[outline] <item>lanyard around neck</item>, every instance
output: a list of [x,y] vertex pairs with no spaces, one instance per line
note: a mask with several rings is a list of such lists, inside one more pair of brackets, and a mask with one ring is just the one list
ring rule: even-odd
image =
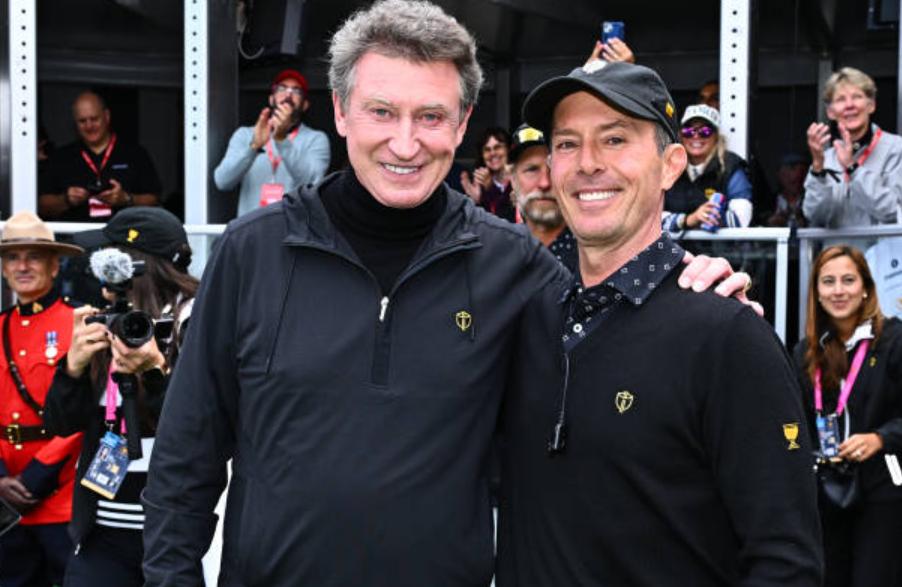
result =
[[[865,340],[860,343],[854,357],[848,373],[844,381],[838,401],[835,413],[841,415],[846,405],[853,386],[856,380],[865,357],[869,346],[869,341]],[[818,413],[823,412],[823,406],[821,376],[821,369],[817,368],[815,375],[815,383],[814,390],[815,408]]]
[[[272,173],[274,177],[282,158],[280,155],[274,155],[273,148],[273,138],[270,138],[266,145],[267,154],[272,167]],[[300,129],[300,124],[288,136],[288,141],[294,141],[298,134]]]
[[106,148],[99,168],[94,162],[87,152],[83,149],[81,152],[82,157],[88,166],[99,180],[101,176],[101,173],[106,166],[117,141],[117,137],[114,132]]

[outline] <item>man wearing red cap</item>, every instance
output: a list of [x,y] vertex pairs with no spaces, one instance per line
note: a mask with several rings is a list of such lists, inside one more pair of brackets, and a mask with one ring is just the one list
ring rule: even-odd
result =
[[302,124],[302,118],[309,106],[307,81],[301,73],[292,69],[285,69],[276,76],[272,83],[268,106],[262,109],[253,127],[239,127],[232,136],[225,156],[214,171],[214,181],[219,190],[233,190],[240,182],[240,192],[237,215],[242,215],[258,207],[280,200],[285,193],[317,183],[322,179],[329,165],[330,151],[327,134]]

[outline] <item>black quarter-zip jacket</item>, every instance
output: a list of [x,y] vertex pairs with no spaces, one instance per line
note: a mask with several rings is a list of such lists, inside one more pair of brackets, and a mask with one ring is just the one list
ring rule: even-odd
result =
[[148,586],[193,585],[201,583],[199,562],[217,522],[212,511],[226,482],[226,460],[234,459],[227,506],[220,585],[315,585],[319,587],[487,586],[491,580],[493,551],[486,462],[511,353],[516,322],[529,296],[564,272],[555,259],[523,230],[477,208],[465,197],[448,189],[446,210],[387,295],[331,224],[319,198],[322,185],[231,222],[207,267],[192,317],[192,324],[164,406],[145,495],[145,574]]

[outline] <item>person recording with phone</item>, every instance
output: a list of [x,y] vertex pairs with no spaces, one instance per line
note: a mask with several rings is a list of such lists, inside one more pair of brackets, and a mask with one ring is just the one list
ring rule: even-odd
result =
[[87,90],[78,96],[73,105],[73,116],[79,139],[55,152],[49,166],[47,192],[40,194],[38,200],[39,215],[46,220],[75,221],[107,221],[120,210],[133,206],[157,206],[160,202],[161,182],[151,159],[143,147],[114,132],[111,126],[111,113],[102,97]]
[[232,135],[226,153],[214,172],[214,182],[219,190],[228,191],[240,185],[237,215],[240,216],[254,209],[280,200],[285,193],[316,184],[323,178],[330,164],[330,148],[327,134],[304,125],[303,117],[310,105],[307,79],[295,69],[284,69],[273,78],[267,105],[260,112],[254,126],[239,127]]
[[[860,70],[846,66],[830,76],[826,83],[823,96],[826,106],[826,113],[830,123],[814,122],[807,129],[807,142],[813,160],[806,179],[803,212],[811,226],[836,228],[894,223],[902,221],[902,137],[885,131],[870,121],[876,109],[876,85],[872,78]],[[835,131],[831,133],[831,124],[835,122]]]
[[181,222],[165,209],[144,207],[131,209],[117,215],[104,229],[76,235],[76,240],[88,248],[111,245],[91,255],[91,270],[104,286],[104,294],[112,305],[102,310],[87,306],[75,310],[71,347],[56,371],[47,399],[45,415],[48,432],[60,435],[81,432],[85,434],[77,471],[69,533],[75,547],[67,569],[64,584],[68,587],[87,587],[104,583],[125,587],[142,585],[143,530],[144,514],[139,496],[146,483],[156,428],[169,380],[189,318],[198,281],[187,273],[192,254]]

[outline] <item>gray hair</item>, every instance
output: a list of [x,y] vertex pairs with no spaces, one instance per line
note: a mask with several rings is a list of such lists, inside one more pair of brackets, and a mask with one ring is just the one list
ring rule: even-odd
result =
[[832,102],[833,96],[837,88],[841,84],[849,84],[858,88],[871,100],[875,100],[877,92],[877,88],[873,79],[865,73],[860,70],[850,67],[843,67],[838,71],[833,73],[826,82],[823,94],[824,101],[828,104]]
[[432,3],[419,0],[380,0],[367,9],[359,10],[350,17],[333,36],[329,48],[329,86],[339,97],[342,107],[346,109],[353,84],[356,64],[363,55],[370,51],[389,57],[405,59],[418,64],[450,60],[455,65],[460,77],[461,111],[475,105],[483,79],[482,70],[476,58],[476,42],[470,33],[451,16]]
[[667,130],[659,123],[655,125],[655,141],[658,148],[659,154],[663,154],[667,146],[676,142],[671,137]]

